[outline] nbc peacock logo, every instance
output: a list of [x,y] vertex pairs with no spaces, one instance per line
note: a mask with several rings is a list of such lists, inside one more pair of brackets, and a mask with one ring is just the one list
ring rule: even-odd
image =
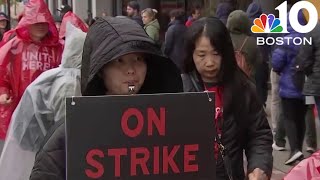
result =
[[[299,45],[312,45],[312,37],[302,37],[296,36],[297,37],[288,36],[284,34],[290,33],[294,30],[295,32],[302,33],[307,33],[313,30],[316,26],[318,22],[318,13],[316,7],[311,3],[307,1],[300,1],[291,6],[290,11],[288,11],[288,5],[287,1],[285,1],[275,8],[279,13],[279,17],[277,18],[272,14],[263,14],[258,18],[255,19],[251,28],[251,31],[254,33],[268,34],[275,33],[281,33],[284,35],[278,36],[269,35],[267,36],[256,36],[257,45],[292,45],[290,44]],[[302,10],[307,11],[309,15],[309,19],[306,24],[300,22],[298,17],[303,16]],[[289,33],[288,29],[289,24],[290,26]]]
[[280,25],[281,23],[280,19],[275,17],[273,14],[265,15],[267,14],[263,14],[259,17],[261,18],[256,18],[254,21],[254,25],[251,27],[251,31],[254,33],[280,33],[283,31],[283,27]]

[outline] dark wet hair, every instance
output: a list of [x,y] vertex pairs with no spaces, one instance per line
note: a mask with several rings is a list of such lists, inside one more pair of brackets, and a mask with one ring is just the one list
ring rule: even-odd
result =
[[138,2],[136,1],[131,1],[126,5],[128,6],[135,10],[137,10],[139,13],[140,9],[140,6]]
[[174,17],[176,20],[184,21],[185,17],[185,12],[181,9],[175,9],[171,11],[169,15],[171,19],[172,18]]
[[[198,38],[203,35],[209,38],[212,45],[222,58],[221,67],[220,71],[218,75],[221,82],[226,82],[232,79],[234,74],[237,69],[237,65],[234,52],[232,41],[229,33],[222,21],[215,17],[204,17],[194,22],[188,29],[186,33],[185,40],[185,47],[184,70],[185,73],[189,73],[195,71],[196,69],[193,59],[193,53],[195,49],[195,44]],[[199,72],[198,75],[200,77]]]
[[191,14],[195,14],[197,10],[200,11],[202,7],[200,6],[202,5],[197,4],[196,5],[192,7],[191,12]]

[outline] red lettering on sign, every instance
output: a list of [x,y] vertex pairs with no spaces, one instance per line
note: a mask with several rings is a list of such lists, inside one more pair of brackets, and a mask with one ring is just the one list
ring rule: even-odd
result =
[[108,156],[114,156],[115,162],[114,166],[115,168],[115,177],[120,177],[121,173],[121,156],[126,155],[127,155],[127,150],[126,148],[122,148],[120,149],[108,149]]
[[88,152],[86,156],[86,160],[88,164],[96,169],[95,173],[92,169],[86,169],[85,172],[87,176],[87,177],[95,179],[101,178],[101,177],[104,173],[104,168],[102,164],[93,158],[96,156],[103,159],[104,155],[103,151],[102,151],[98,149],[93,149]]
[[[131,151],[131,176],[136,176],[137,174],[137,165],[141,165],[140,166],[144,175],[148,175],[150,174],[148,169],[147,166],[147,161],[148,161],[150,157],[150,153],[148,149],[143,147],[139,147],[141,148],[132,148]],[[138,158],[137,156],[138,154],[142,154],[143,156],[142,158]]]
[[[90,178],[95,179],[103,178],[105,171],[103,165],[97,159],[101,159],[106,157],[110,158],[114,158],[114,162],[109,166],[115,167],[114,174],[114,178],[125,177],[130,173],[130,176],[135,176],[150,175],[151,172],[153,175],[166,174],[174,174],[195,172],[199,172],[199,166],[197,162],[197,153],[195,153],[199,151],[199,144],[194,144],[190,145],[174,145],[170,151],[167,145],[162,147],[156,146],[149,149],[146,147],[124,148],[114,149],[109,149],[104,152],[98,149],[94,149],[88,152],[86,158],[88,165],[93,166],[85,170],[86,175]],[[124,170],[121,171],[121,163],[124,163],[124,159],[130,166],[130,170],[123,172]],[[142,174],[137,173],[137,168],[141,168]],[[108,177],[112,172],[108,171]],[[179,167],[176,162],[181,166]]]
[[148,119],[148,135],[151,136],[153,135],[153,124],[155,125],[158,131],[161,136],[165,136],[165,108],[160,108],[160,116],[159,118],[153,108],[149,108],[147,109]]
[[[121,119],[121,126],[123,131],[126,135],[130,137],[134,137],[138,136],[141,132],[143,127],[144,121],[142,113],[137,109],[133,108],[128,108],[124,113]],[[133,130],[128,127],[128,121],[130,117],[136,117],[136,118],[138,122],[137,127],[134,129]]]
[[154,147],[154,158],[153,167],[154,165],[153,170],[153,174],[159,174],[160,172],[160,148],[158,147]]
[[171,168],[174,173],[178,173],[180,172],[174,160],[174,158],[176,154],[179,149],[179,147],[181,146],[177,145],[176,146],[175,145],[169,154],[168,152],[168,148],[167,146],[163,147],[163,173],[166,174],[168,173],[168,170],[169,164]]
[[184,172],[198,172],[198,164],[190,164],[190,161],[195,161],[196,159],[196,155],[194,154],[189,154],[192,152],[197,152],[199,149],[199,145],[197,144],[193,144],[195,145],[185,145],[184,148]]

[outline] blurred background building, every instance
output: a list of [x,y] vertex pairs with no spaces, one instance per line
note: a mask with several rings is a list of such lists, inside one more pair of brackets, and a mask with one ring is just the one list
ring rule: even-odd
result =
[[[179,8],[185,10],[188,17],[191,7],[196,4],[200,4],[203,8],[203,16],[215,15],[216,6],[220,2],[228,1],[235,5],[235,9],[241,9],[245,11],[250,3],[254,1],[259,3],[265,13],[272,13],[277,14],[274,8],[283,2],[283,0],[137,0],[141,6],[141,10],[148,7],[154,8],[159,11],[158,16],[159,21],[162,26],[167,24],[169,20],[168,13],[173,9]],[[58,15],[57,9],[63,4],[67,4],[71,6],[76,14],[83,19],[88,18],[88,11],[91,12],[93,17],[97,17],[102,16],[102,12],[112,16],[122,15],[126,15],[126,5],[131,0],[44,0],[48,5],[49,8],[52,13]],[[23,8],[23,4],[29,0],[10,0],[11,12],[10,11],[11,18],[16,19],[18,15],[22,12]],[[8,0],[0,0],[0,11],[8,13]],[[320,11],[320,0],[307,0],[314,3],[317,7]],[[299,0],[288,0],[288,3],[294,3]]]

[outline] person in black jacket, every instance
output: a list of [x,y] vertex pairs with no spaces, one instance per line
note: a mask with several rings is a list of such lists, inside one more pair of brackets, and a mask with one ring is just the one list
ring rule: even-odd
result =
[[[185,74],[182,75],[185,92],[191,92],[214,91],[215,95],[216,113],[215,118],[217,135],[215,148],[218,153],[221,149],[225,156],[220,155],[216,157],[217,161],[217,180],[224,180],[233,178],[233,180],[243,180],[247,175],[250,180],[257,179],[261,179],[265,180],[271,177],[273,164],[272,149],[272,134],[262,104],[258,99],[256,89],[252,81],[241,71],[237,65],[231,39],[228,31],[223,23],[217,18],[202,18],[192,24],[188,29],[186,35],[185,51],[187,55],[184,61]],[[244,173],[243,162],[243,152],[245,152],[248,161],[247,174]]]
[[187,28],[184,23],[184,11],[177,9],[176,10],[172,10],[170,13],[171,23],[170,21],[169,26],[165,36],[164,52],[170,59],[174,61],[174,62],[181,71],[183,71],[183,58],[182,58],[184,54],[185,53],[183,49],[184,37],[184,33],[186,32]]
[[[315,28],[310,32],[305,35],[306,39],[312,38],[312,45],[307,44],[302,46],[294,64],[296,71],[294,78],[295,85],[303,90],[303,94],[307,96],[314,96],[318,112],[320,112],[320,20]],[[305,81],[304,73],[308,77],[306,83]]]
[[[92,25],[88,33],[85,41],[82,59],[81,76],[81,87],[82,95],[86,96],[113,95],[117,94],[124,95],[129,94],[129,86],[135,86],[133,93],[141,93],[145,94],[160,93],[168,93],[183,92],[183,87],[181,77],[179,71],[173,63],[163,55],[154,42],[138,24],[128,18],[110,17],[98,18],[96,23]],[[65,126],[64,121],[57,124],[47,135],[44,145],[37,154],[31,175],[29,180],[64,180],[66,176],[65,141]]]

